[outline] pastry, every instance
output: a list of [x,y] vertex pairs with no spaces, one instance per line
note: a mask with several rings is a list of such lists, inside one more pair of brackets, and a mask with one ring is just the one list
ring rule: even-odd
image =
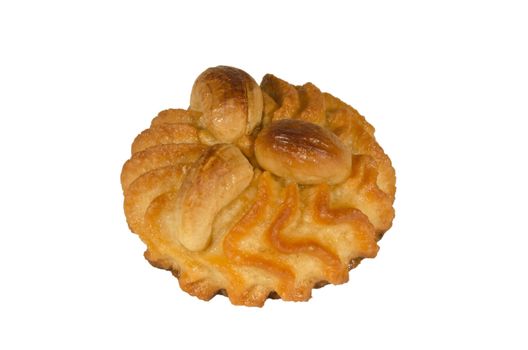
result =
[[292,301],[309,300],[312,289],[328,284],[342,284],[348,280],[349,271],[364,258],[374,258],[378,251],[378,241],[391,226],[394,217],[395,173],[390,160],[375,140],[373,127],[356,110],[310,83],[294,86],[270,74],[265,75],[260,85],[244,71],[231,67],[221,66],[208,69],[198,76],[192,88],[189,109],[165,109],[153,119],[149,127],[133,140],[131,157],[123,166],[121,177],[127,223],[147,246],[145,257],[154,266],[172,271],[184,291],[206,301],[218,294],[226,295],[234,305],[262,306],[268,297]]

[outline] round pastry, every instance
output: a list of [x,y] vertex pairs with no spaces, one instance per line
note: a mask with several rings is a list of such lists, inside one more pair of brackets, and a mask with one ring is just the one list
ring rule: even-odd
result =
[[394,217],[395,173],[390,160],[374,138],[374,129],[356,110],[310,83],[294,86],[270,74],[264,76],[260,86],[244,71],[231,67],[221,66],[207,69],[195,80],[188,109],[167,109],[153,119],[150,127],[137,136],[132,145],[132,156],[123,166],[121,177],[126,218],[131,231],[137,233],[147,247],[145,257],[154,266],[172,271],[184,291],[206,301],[218,294],[226,294],[234,305],[262,306],[268,297],[292,301],[309,300],[312,289],[329,283],[340,284],[347,282],[349,271],[363,259],[375,257],[378,251],[377,242],[390,227]]

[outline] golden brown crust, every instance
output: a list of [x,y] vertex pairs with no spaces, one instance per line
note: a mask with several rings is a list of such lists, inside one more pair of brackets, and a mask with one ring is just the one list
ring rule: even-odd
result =
[[325,182],[331,184],[340,183],[349,176],[351,167],[351,152],[334,133],[315,124],[300,120],[282,119],[272,123],[262,129],[255,141],[255,155],[260,166],[278,176],[290,179],[300,184],[316,184]]
[[213,221],[219,211],[239,195],[249,184],[253,176],[253,168],[238,148],[229,144],[218,144],[208,148],[204,154],[196,161],[190,170],[180,188],[175,202],[175,206],[167,220],[172,220],[168,234],[174,233],[178,242],[191,251],[200,251],[206,248],[210,240]]
[[121,180],[123,191],[136,179],[143,174],[156,169],[172,165],[183,164],[193,164],[205,151],[207,147],[203,145],[195,143],[188,144],[180,143],[175,144],[162,144],[134,153],[130,159],[123,165]]
[[262,78],[261,87],[262,91],[268,94],[274,101],[278,105],[277,109],[273,111],[273,120],[288,119],[295,118],[297,115],[301,106],[300,98],[298,92],[295,87],[280,79],[279,79],[271,74],[267,74]]
[[377,240],[391,225],[394,214],[395,175],[390,161],[374,138],[374,129],[356,110],[310,83],[296,87],[271,75],[265,75],[260,88],[248,74],[236,68],[222,66],[208,69],[198,77],[193,87],[190,110],[172,109],[163,111],[152,120],[151,127],[138,136],[132,145],[132,157],[123,166],[121,181],[125,198],[125,212],[130,229],[138,234],[148,247],[145,256],[152,265],[172,271],[183,290],[206,301],[218,294],[226,294],[234,305],[262,306],[268,297],[297,301],[310,299],[312,289],[328,283],[339,284],[348,281],[348,270],[356,266],[362,258],[374,258],[378,250]]
[[253,129],[260,121],[262,110],[262,96],[259,85],[244,71],[232,67],[220,66],[214,68],[210,68],[203,72],[196,80],[192,89],[190,107],[191,109],[202,113],[200,120],[201,126],[207,129],[217,139],[221,142],[232,142],[243,136],[251,133]]
[[132,145],[132,154],[148,149],[148,148],[162,144],[198,143],[198,135],[196,127],[186,124],[162,124],[164,125],[155,126],[147,129],[137,136]]
[[353,154],[370,156],[375,160],[378,173],[377,184],[382,191],[386,193],[394,199],[396,188],[395,183],[396,179],[394,169],[389,158],[385,153],[374,137],[374,128],[357,111],[340,100],[329,94],[325,93],[324,95],[327,107],[327,116],[328,128],[338,136],[351,150]]
[[178,109],[169,109],[162,111],[153,119],[151,123],[151,127],[152,127],[164,124],[196,124],[201,114],[200,112],[190,110]]

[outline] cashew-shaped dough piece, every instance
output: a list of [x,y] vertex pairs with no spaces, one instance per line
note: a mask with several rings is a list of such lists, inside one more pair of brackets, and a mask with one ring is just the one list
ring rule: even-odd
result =
[[201,127],[206,128],[219,142],[233,142],[243,136],[251,134],[256,125],[261,121],[263,106],[263,99],[261,89],[252,77],[242,70],[233,67],[219,66],[205,70],[196,80],[191,91],[190,109],[202,113],[200,120]]
[[218,212],[244,191],[249,185],[253,176],[253,167],[237,147],[229,144],[218,144],[210,147],[196,163],[186,176],[178,193],[172,218],[173,224],[169,226],[173,228],[174,232],[169,233],[186,248],[191,251],[201,251],[209,245],[211,236],[213,222]]
[[271,123],[260,132],[255,142],[255,155],[260,166],[278,176],[292,180],[300,184],[316,184],[325,183],[334,184],[342,182],[350,175],[351,167],[351,151],[341,142],[337,136],[330,131],[315,124],[301,120],[283,119]]

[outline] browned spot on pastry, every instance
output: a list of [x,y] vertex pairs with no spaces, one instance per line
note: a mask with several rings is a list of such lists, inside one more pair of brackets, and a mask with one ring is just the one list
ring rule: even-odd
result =
[[265,169],[270,171],[276,175],[290,179],[301,184],[315,184],[325,182],[334,184],[342,181],[350,175],[351,159],[350,150],[331,132],[315,124],[299,120],[285,119],[284,120],[274,121],[260,132],[255,142],[255,153],[258,163]]
[[201,126],[209,130],[212,135],[221,142],[232,142],[246,134],[250,134],[254,128],[261,120],[263,104],[260,88],[250,75],[240,69],[224,66],[219,66],[205,70],[196,80],[193,86],[191,94],[190,109],[202,113],[200,120]]

